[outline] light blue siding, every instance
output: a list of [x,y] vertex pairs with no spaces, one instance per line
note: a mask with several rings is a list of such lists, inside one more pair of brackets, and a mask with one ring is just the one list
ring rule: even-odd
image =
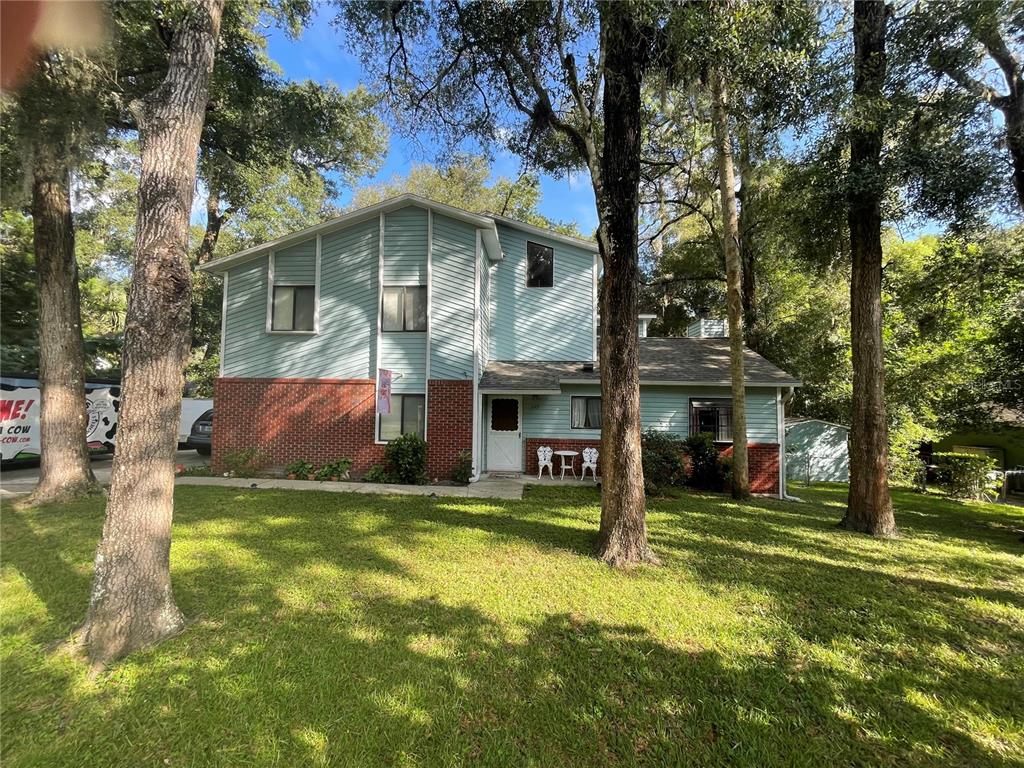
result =
[[275,284],[313,284],[315,279],[315,255],[316,251],[315,238],[274,253],[274,278]]
[[431,379],[463,379],[473,378],[474,306],[476,244],[476,229],[471,225],[440,215],[434,215],[432,227],[434,240],[431,256],[432,287],[431,298]]
[[[570,423],[570,398],[574,395],[600,395],[599,386],[577,385],[564,385],[559,395],[524,396],[523,437],[600,439],[600,430],[571,429]],[[642,386],[641,391],[641,412],[642,428],[673,432],[683,436],[689,433],[689,399],[730,398],[730,391],[725,388],[683,388],[667,386]],[[754,443],[778,443],[776,394],[774,389],[747,389],[747,429],[748,441]]]
[[384,218],[384,243],[383,276],[384,284],[427,285],[428,212],[424,209],[412,205],[387,214]]
[[[351,226],[337,233],[324,236],[322,242],[319,335],[266,333],[268,257],[263,257],[229,270],[224,365],[224,376],[269,378],[283,377],[372,378],[376,327],[378,242],[378,221],[374,220]],[[315,238],[281,252],[300,264],[302,252],[315,255]],[[280,255],[275,253],[275,271],[279,275],[278,267]]]
[[[496,360],[533,360],[550,361],[591,360],[593,356],[593,253],[499,224],[498,231],[505,258],[496,264],[492,272],[490,311],[490,358]],[[527,241],[537,242],[552,247],[554,252],[554,273],[553,286],[549,288],[526,288]]]
[[379,220],[371,220],[323,237],[321,246],[320,337],[324,342],[310,352],[322,357],[339,378],[375,378],[376,332],[378,305]]
[[397,393],[425,393],[426,334],[419,332],[396,332],[381,334],[381,368],[390,370],[400,375],[393,379],[393,391]]

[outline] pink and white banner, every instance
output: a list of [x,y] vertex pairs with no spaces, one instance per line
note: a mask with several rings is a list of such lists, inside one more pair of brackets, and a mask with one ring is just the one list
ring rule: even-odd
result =
[[377,404],[376,411],[378,414],[389,415],[391,411],[392,379],[392,370],[380,369],[378,371],[377,396]]

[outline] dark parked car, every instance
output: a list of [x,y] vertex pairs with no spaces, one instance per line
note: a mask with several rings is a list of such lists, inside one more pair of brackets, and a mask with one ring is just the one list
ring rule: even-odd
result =
[[207,456],[211,455],[212,443],[213,411],[211,408],[201,415],[193,424],[188,440],[186,444],[188,448],[195,449],[200,455]]

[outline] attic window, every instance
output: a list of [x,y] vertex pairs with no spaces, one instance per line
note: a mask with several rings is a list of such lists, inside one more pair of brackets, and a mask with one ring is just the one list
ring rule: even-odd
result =
[[527,287],[553,287],[553,271],[554,261],[552,248],[532,242],[527,242]]

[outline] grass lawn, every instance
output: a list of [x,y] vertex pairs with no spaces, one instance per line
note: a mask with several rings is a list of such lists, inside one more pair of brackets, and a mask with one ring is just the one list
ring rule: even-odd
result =
[[896,494],[902,540],[878,541],[836,530],[846,491],[841,487],[796,488],[807,504],[759,500],[741,506],[723,497],[689,495],[650,504],[650,537],[665,565],[617,573],[590,557],[599,511],[594,489],[531,489],[521,503],[178,487],[172,558],[177,603],[193,622],[184,634],[122,663],[106,676],[91,681],[82,663],[52,648],[83,617],[90,585],[91,559],[102,522],[101,500],[25,513],[5,508],[2,521],[2,754],[4,766],[532,765],[959,766],[1024,765],[1024,508],[955,504],[933,496]]

